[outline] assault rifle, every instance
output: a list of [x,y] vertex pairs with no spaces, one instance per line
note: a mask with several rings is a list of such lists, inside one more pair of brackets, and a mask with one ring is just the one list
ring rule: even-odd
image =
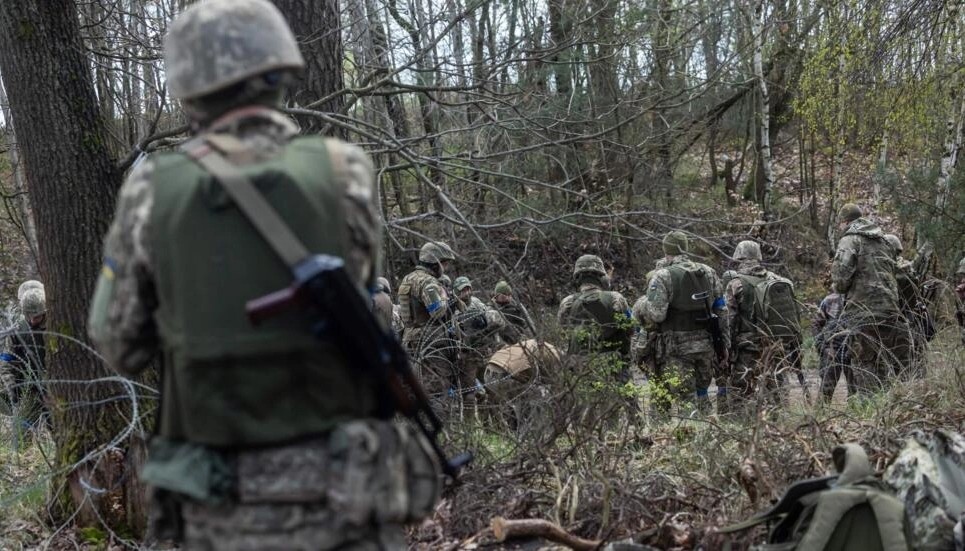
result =
[[449,460],[437,440],[443,428],[441,421],[432,408],[426,393],[412,371],[405,351],[397,339],[382,328],[346,272],[342,258],[329,255],[312,255],[293,268],[294,283],[289,287],[250,301],[245,306],[250,322],[257,325],[293,307],[299,307],[311,313],[311,333],[317,338],[336,343],[348,358],[359,358],[364,370],[373,375],[378,385],[378,399],[381,417],[388,418],[398,412],[410,419],[427,438],[446,475],[455,479],[460,468],[472,461],[472,453],[465,452]]
[[691,296],[691,300],[703,302],[707,317],[699,321],[706,321],[706,330],[710,334],[716,358],[719,364],[723,365],[727,360],[727,342],[722,330],[719,316],[714,312],[710,301],[711,297],[710,291],[697,292]]

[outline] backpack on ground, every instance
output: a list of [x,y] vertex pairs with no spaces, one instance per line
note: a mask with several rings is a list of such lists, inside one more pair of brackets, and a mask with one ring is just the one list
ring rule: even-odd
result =
[[792,485],[774,507],[742,523],[721,529],[720,533],[734,533],[765,523],[771,526],[767,542],[751,548],[762,551],[784,550],[807,551],[909,551],[904,505],[891,493],[887,485],[875,478],[866,453],[857,444],[846,444],[836,448],[832,454],[838,475],[801,481]]
[[885,472],[884,479],[893,489],[904,505],[911,532],[912,547],[918,551],[963,550],[962,518],[965,511],[965,438],[958,434],[935,429],[930,435],[916,430],[910,437],[896,460]]

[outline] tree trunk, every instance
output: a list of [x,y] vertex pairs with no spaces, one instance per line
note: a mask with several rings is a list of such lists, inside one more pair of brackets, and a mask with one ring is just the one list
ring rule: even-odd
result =
[[109,374],[104,365],[69,339],[84,339],[89,299],[100,263],[101,240],[111,218],[113,201],[120,179],[108,151],[106,133],[81,39],[74,2],[67,0],[24,0],[0,2],[0,70],[7,90],[27,179],[27,187],[34,210],[39,240],[40,272],[47,288],[49,329],[63,336],[48,339],[48,379],[74,382],[49,385],[56,448],[56,473],[64,473],[66,481],[55,481],[50,486],[57,489],[55,513],[63,520],[66,514],[77,512],[74,520],[83,525],[99,523],[93,509],[110,526],[138,530],[143,527],[142,490],[138,478],[128,439],[117,440],[130,424],[132,402],[123,400],[124,388],[116,382],[89,382]]
[[760,102],[758,112],[758,118],[760,138],[758,155],[759,155],[762,178],[756,182],[760,191],[758,195],[765,222],[771,219],[771,195],[774,182],[771,161],[770,132],[770,116],[768,88],[763,68],[763,41],[764,5],[763,0],[757,3],[755,10],[752,28],[754,44],[753,64],[760,95]]
[[[338,0],[272,0],[287,19],[298,41],[307,67],[297,78],[290,92],[290,99],[299,106],[313,105],[316,109],[331,113],[339,113],[344,105],[343,96],[337,96],[317,104],[317,102],[344,88],[342,67],[343,51],[339,4]],[[325,123],[316,117],[302,116],[297,118],[303,133],[318,133]],[[342,134],[336,128],[335,134]]]

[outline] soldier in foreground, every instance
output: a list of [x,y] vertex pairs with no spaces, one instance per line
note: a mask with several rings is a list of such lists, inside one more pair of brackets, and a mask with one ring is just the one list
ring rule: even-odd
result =
[[290,74],[304,67],[298,46],[282,15],[265,0],[211,0],[192,6],[173,22],[164,43],[169,92],[180,101],[198,134],[179,151],[151,155],[137,166],[120,190],[116,214],[105,241],[105,258],[89,320],[91,337],[111,367],[128,376],[138,375],[160,354],[164,359],[161,408],[143,477],[153,488],[151,528],[155,537],[180,540],[184,549],[376,549],[405,547],[403,524],[430,513],[439,493],[439,466],[421,435],[379,415],[375,377],[361,370],[336,342],[315,340],[298,312],[285,312],[256,328],[245,318],[245,302],[291,284],[292,274],[252,224],[258,217],[244,215],[227,192],[232,171],[242,174],[309,250],[341,257],[360,296],[375,283],[380,229],[371,162],[359,148],[336,140],[297,136],[297,127],[278,111]]
[[412,359],[420,366],[423,383],[431,393],[438,393],[455,388],[458,383],[458,346],[454,333],[456,328],[451,324],[457,302],[439,282],[451,262],[456,258],[451,248],[443,242],[427,242],[421,247],[416,268],[404,277],[398,288],[398,303],[405,328],[402,335],[402,342]]
[[721,284],[715,271],[707,265],[695,262],[688,257],[689,243],[687,235],[680,231],[672,231],[665,236],[662,244],[665,257],[658,262],[659,268],[653,273],[646,296],[635,304],[633,315],[644,324],[646,330],[655,332],[654,355],[654,370],[652,400],[657,411],[667,412],[675,402],[685,414],[695,401],[698,411],[709,412],[711,408],[708,397],[708,388],[712,378],[717,377],[719,390],[718,403],[726,401],[726,383],[730,376],[715,366],[726,363],[726,349],[715,352],[719,347],[724,347],[723,336],[726,332],[721,319],[726,307]]
[[729,330],[730,355],[732,374],[728,388],[736,394],[730,398],[733,402],[739,398],[744,406],[748,406],[755,392],[770,401],[780,403],[786,398],[786,371],[792,369],[801,374],[801,342],[798,307],[795,299],[793,285],[789,280],[769,271],[761,265],[762,258],[760,245],[753,241],[742,241],[736,246],[732,259],[739,263],[734,277],[728,283],[725,290]]
[[856,390],[860,393],[874,392],[888,384],[895,374],[899,373],[910,364],[911,342],[907,323],[899,308],[893,249],[878,226],[868,218],[863,217],[859,206],[850,203],[842,206],[838,214],[838,222],[843,234],[838,243],[831,270],[832,281],[837,291],[846,297],[842,316],[849,333],[849,343],[853,356]]

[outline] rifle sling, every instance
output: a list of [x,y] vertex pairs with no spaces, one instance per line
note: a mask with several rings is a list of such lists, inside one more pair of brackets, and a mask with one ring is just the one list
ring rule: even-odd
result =
[[200,147],[193,150],[191,157],[213,176],[236,204],[239,209],[284,263],[291,269],[310,256],[308,250],[248,177],[226,159],[222,151],[229,152],[243,146],[235,137],[224,134],[204,136],[204,143],[209,147]]

